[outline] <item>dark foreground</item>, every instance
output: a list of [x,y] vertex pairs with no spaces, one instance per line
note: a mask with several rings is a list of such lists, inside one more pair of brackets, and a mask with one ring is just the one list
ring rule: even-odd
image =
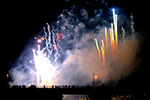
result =
[[51,88],[37,88],[33,85],[27,88],[24,86],[16,86],[4,88],[0,88],[0,96],[4,98],[4,100],[9,98],[16,99],[14,98],[19,99],[20,97],[20,100],[23,99],[30,99],[30,97],[35,98],[36,100],[36,98],[44,100],[46,99],[53,100],[64,100],[64,95],[88,95],[88,97],[86,98],[70,98],[67,100],[150,100],[149,95],[150,97],[150,94],[149,89],[136,88],[132,88],[128,89],[129,88],[110,87],[102,86],[98,87],[88,86],[54,86]]

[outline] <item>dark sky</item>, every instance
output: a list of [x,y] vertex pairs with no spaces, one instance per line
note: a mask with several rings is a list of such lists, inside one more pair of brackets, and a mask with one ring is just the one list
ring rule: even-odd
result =
[[[1,4],[0,17],[1,31],[0,29],[1,37],[1,57],[0,74],[0,78],[5,75],[8,71],[10,66],[17,58],[24,48],[24,46],[32,36],[36,35],[42,28],[45,23],[51,21],[56,18],[57,15],[61,12],[63,8],[65,8],[69,5],[75,3],[79,5],[84,5],[84,3],[82,3],[86,0],[72,0],[68,3],[62,0],[53,0],[53,2],[4,2]],[[135,85],[146,85],[150,84],[150,82],[148,82],[149,78],[149,59],[148,59],[150,55],[150,46],[149,23],[150,18],[149,13],[149,8],[148,4],[149,4],[147,0],[143,0],[143,1],[139,0],[133,1],[135,0],[106,0],[108,3],[108,7],[116,6],[123,9],[128,12],[126,13],[130,13],[132,12],[134,16],[135,27],[138,32],[143,35],[142,36],[144,41],[143,41],[141,46],[142,48],[141,53],[140,51],[139,56],[141,56],[142,60],[140,67],[135,73],[126,80],[126,82],[123,81],[122,84],[132,84],[138,83]],[[88,1],[92,4],[97,0],[90,0]]]

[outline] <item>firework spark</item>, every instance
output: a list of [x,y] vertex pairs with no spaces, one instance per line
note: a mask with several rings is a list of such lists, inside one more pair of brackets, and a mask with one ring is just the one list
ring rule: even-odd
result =
[[37,80],[37,86],[40,87],[44,86],[44,85],[48,87],[51,87],[54,83],[54,79],[52,78],[54,78],[56,74],[55,67],[51,64],[49,60],[46,56],[47,55],[45,55],[41,52],[39,48],[40,47],[38,44],[38,51],[35,51],[35,49],[33,49],[34,61],[37,74],[36,76]]
[[100,63],[101,61],[101,53],[97,39],[95,39],[96,47],[98,52]]
[[113,15],[113,21],[115,34],[116,45],[116,49],[118,45],[118,39],[117,26],[117,14],[115,14],[115,9],[112,9]]
[[108,39],[107,32],[107,28],[105,26],[105,33],[106,45],[106,50],[108,50]]
[[105,49],[103,40],[102,39],[102,44],[101,48],[103,60],[103,64],[105,64]]

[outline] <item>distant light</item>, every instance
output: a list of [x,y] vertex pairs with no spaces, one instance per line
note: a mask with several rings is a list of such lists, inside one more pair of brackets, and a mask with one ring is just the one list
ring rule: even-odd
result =
[[95,75],[94,78],[97,79],[99,77]]
[[34,37],[34,39],[37,39],[37,37]]
[[9,74],[6,74],[7,80],[9,78]]

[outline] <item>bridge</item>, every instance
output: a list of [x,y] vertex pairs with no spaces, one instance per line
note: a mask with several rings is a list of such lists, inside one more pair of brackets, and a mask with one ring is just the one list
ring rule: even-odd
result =
[[[141,98],[141,100],[145,100],[143,99],[147,94],[148,96],[148,90],[140,89],[141,88],[136,89],[120,88],[116,87],[100,86],[96,87],[90,86],[57,86],[50,88],[37,88],[34,86],[29,87],[27,88],[23,86],[14,86],[14,87],[2,89],[0,91],[0,96],[3,96],[5,98],[9,97],[13,98],[22,97],[23,99],[27,98],[28,99],[31,97],[40,99],[44,100],[48,98],[50,99],[48,100],[63,100],[64,95],[87,95],[88,97],[84,99],[85,98],[80,99],[80,98],[77,100],[112,100],[112,97],[119,96],[126,97],[131,99],[132,98]],[[129,99],[123,99],[125,100],[129,100]]]

